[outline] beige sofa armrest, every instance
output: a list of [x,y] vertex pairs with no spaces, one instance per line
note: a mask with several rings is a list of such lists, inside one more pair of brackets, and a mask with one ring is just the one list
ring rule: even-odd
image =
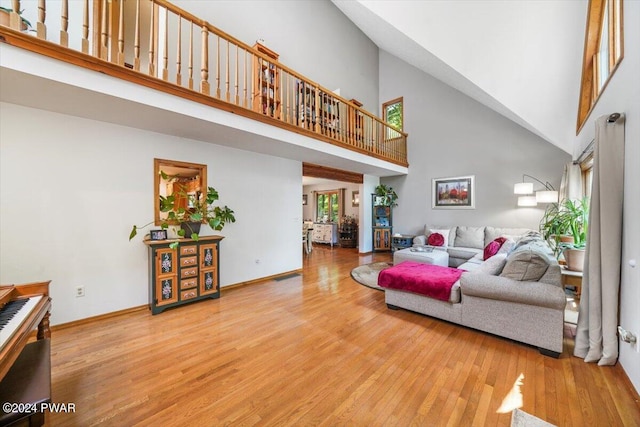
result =
[[483,298],[497,300],[514,302],[556,309],[563,309],[566,305],[566,298],[563,287],[541,282],[518,281],[503,277],[477,273],[465,273],[461,276],[460,283],[462,295],[462,301],[464,304],[464,296],[467,295]]
[[413,245],[418,245],[422,246],[426,245],[426,236],[424,235],[419,235],[413,238]]

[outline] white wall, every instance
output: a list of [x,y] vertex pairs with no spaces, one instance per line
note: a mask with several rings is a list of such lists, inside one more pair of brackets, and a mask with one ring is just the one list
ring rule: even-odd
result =
[[[0,265],[0,284],[21,283],[51,279],[51,292],[53,300],[52,323],[57,324],[141,305],[148,304],[147,250],[140,236],[130,243],[127,236],[133,224],[141,225],[153,219],[153,158],[160,158],[208,164],[208,183],[220,192],[220,202],[235,210],[237,222],[226,226],[219,234],[225,235],[220,252],[220,279],[223,286],[302,268],[302,257],[299,239],[302,210],[300,206],[302,170],[300,162],[273,157],[176,137],[4,103],[0,103]],[[85,286],[86,297],[74,297],[76,286]],[[203,234],[213,234],[208,227],[203,227]]]
[[[423,59],[430,53],[477,86],[470,90],[468,83],[454,78],[450,81],[467,90],[469,95],[493,104],[498,103],[507,107],[512,118],[529,124],[548,140],[570,152],[570,140],[574,134],[568,123],[573,123],[579,87],[576,83],[581,69],[584,26],[587,1],[487,1],[467,0],[445,1],[415,1],[401,0],[391,1],[359,0],[359,4],[384,19],[399,34],[390,34],[385,42],[386,46],[400,34],[426,49],[427,55],[414,55],[406,60],[414,64],[424,64]],[[451,79],[451,75],[431,61],[431,67],[437,67],[440,78]],[[390,52],[399,52],[397,56],[402,56],[402,49],[383,48]]]
[[[517,197],[513,193],[513,185],[522,180],[522,175],[527,174],[549,182],[558,188],[565,163],[571,160],[568,154],[486,107],[419,70],[399,60],[388,52],[380,51],[380,101],[404,96],[404,130],[409,133],[408,141],[409,175],[400,177],[382,178],[381,182],[391,185],[399,195],[398,206],[394,210],[394,233],[421,234],[425,224],[482,226],[523,227],[537,229],[543,213],[543,205],[536,208],[520,208],[516,207]],[[476,190],[476,207],[472,210],[432,210],[431,187],[433,178],[452,177],[474,174]],[[534,185],[535,190],[543,186]]]
[[328,0],[299,0],[295,1],[277,0],[245,0],[241,1],[227,0],[208,1],[174,0],[173,4],[207,21],[213,25],[251,46],[259,39],[264,39],[264,44],[280,55],[279,61],[330,90],[340,89],[341,96],[347,99],[356,98],[364,104],[364,108],[373,112],[377,111],[378,72],[378,48]]
[[[620,312],[620,325],[632,332],[640,339],[640,279],[640,267],[631,267],[628,261],[635,260],[640,264],[640,223],[639,219],[640,205],[640,85],[638,77],[640,72],[640,1],[625,1],[623,6],[624,20],[624,59],[608,84],[589,118],[575,141],[575,156],[579,155],[587,144],[593,139],[595,132],[595,118],[617,112],[626,114],[625,131],[624,208],[623,233],[623,246],[621,272]],[[640,390],[640,342],[634,348],[629,344],[621,343],[619,361],[637,390]]]

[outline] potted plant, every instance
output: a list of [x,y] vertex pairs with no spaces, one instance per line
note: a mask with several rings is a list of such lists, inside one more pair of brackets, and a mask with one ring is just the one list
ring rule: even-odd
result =
[[[10,26],[10,13],[13,12],[13,9],[2,7],[0,7],[0,25]],[[23,17],[21,15],[23,11],[19,11],[18,13],[21,19],[21,30],[26,31],[32,28],[32,27],[29,21]]]
[[383,184],[379,184],[375,189],[375,195],[377,199],[376,205],[385,206],[395,207],[398,205],[397,202],[398,196],[392,187]]
[[[194,240],[199,240],[199,234],[201,223],[206,223],[214,230],[218,231],[222,230],[226,223],[235,221],[234,211],[227,206],[222,207],[213,205],[219,198],[218,192],[212,187],[208,187],[206,194],[201,194],[197,196],[187,194],[185,190],[181,190],[169,196],[160,196],[158,201],[161,212],[168,213],[161,225],[161,229],[167,229],[169,225],[176,224],[182,227],[176,233],[181,237],[189,237]],[[154,223],[154,220],[142,226],[133,225],[129,238],[130,241],[137,235],[137,231]],[[176,179],[161,171],[162,178],[167,180]],[[182,207],[178,201],[184,199],[188,200],[187,207]],[[171,243],[170,247],[174,248],[179,245],[177,241]]]
[[[586,197],[580,200],[565,199],[559,203],[552,204],[548,207],[541,222],[541,231],[544,237],[549,240],[557,256],[563,255],[567,263],[567,269],[575,271],[582,271],[588,227],[589,201]],[[569,241],[561,241],[561,236],[568,235],[573,238]]]

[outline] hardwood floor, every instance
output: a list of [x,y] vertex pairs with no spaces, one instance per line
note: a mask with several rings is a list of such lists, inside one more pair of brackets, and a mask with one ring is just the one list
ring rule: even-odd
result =
[[357,284],[349,275],[355,265],[391,259],[389,254],[358,255],[356,250],[315,245],[312,254],[304,257],[304,273],[298,277],[224,290],[220,299],[200,302],[152,316],[145,310],[52,332],[53,402],[75,402],[76,413],[47,413],[48,426],[135,425],[166,426],[270,425],[431,426],[509,426],[511,415],[495,413],[519,374],[523,373],[523,410],[558,426],[639,426],[640,406],[620,366],[601,368],[572,357],[573,339],[565,339],[565,350],[559,360],[540,355],[535,348],[410,312],[386,309],[383,293]]

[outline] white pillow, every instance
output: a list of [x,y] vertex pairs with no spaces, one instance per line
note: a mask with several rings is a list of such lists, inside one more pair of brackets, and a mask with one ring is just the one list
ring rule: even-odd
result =
[[[438,233],[442,235],[444,239],[443,245],[441,246],[447,247],[449,238],[450,229],[430,229],[431,234],[436,233]],[[427,243],[428,241],[428,235],[427,237]]]
[[477,268],[472,272],[475,274],[482,274],[497,275],[501,273],[506,263],[507,253],[499,254],[499,253],[489,258]]

